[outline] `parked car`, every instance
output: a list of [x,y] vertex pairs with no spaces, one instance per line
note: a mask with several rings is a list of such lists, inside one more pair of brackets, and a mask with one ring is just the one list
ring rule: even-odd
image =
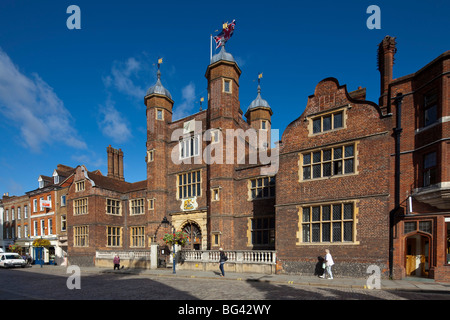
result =
[[3,252],[4,253],[0,253],[0,267],[8,268],[11,267],[19,267],[19,266],[23,268],[26,266],[26,261],[18,254],[17,253]]

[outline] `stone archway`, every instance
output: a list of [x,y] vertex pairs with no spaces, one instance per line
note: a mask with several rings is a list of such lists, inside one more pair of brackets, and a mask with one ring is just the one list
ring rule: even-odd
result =
[[185,247],[186,249],[195,250],[201,250],[202,248],[202,232],[201,228],[195,221],[189,220],[184,223],[182,227],[182,231],[188,234],[189,238],[189,242],[187,243]]

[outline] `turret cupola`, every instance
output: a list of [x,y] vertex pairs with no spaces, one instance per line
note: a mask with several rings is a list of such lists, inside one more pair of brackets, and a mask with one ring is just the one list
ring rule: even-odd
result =
[[158,68],[157,75],[157,80],[155,84],[147,90],[146,97],[145,95],[145,100],[147,100],[150,96],[155,95],[159,95],[167,98],[172,101],[172,97],[169,91],[162,85],[161,81],[161,77],[160,64],[162,63],[162,59],[159,59],[157,64]]
[[144,99],[144,102],[147,107],[147,118],[150,118],[158,120],[163,120],[171,122],[172,114],[173,103],[172,97],[169,91],[162,85],[161,81],[161,77],[160,64],[162,63],[162,59],[158,59],[158,64],[157,79],[156,84],[149,88]]
[[258,77],[258,82],[257,95],[256,99],[252,101],[245,114],[248,123],[255,129],[270,130],[271,121],[271,117],[273,113],[271,108],[269,104],[266,100],[261,97],[261,91],[260,80],[262,77],[262,73]]

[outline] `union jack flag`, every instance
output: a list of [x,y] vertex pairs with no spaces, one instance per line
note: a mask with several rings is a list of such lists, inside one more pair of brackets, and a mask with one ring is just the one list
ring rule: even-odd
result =
[[234,20],[230,23],[225,23],[224,22],[222,31],[217,35],[214,38],[214,39],[216,43],[216,49],[218,49],[220,47],[229,40],[232,36],[234,32],[235,24],[235,20]]

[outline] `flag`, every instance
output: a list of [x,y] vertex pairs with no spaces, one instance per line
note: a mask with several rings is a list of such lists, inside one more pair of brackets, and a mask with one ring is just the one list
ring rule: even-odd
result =
[[232,36],[234,32],[235,24],[235,20],[234,20],[230,23],[224,23],[223,25],[223,29],[219,34],[214,37],[214,39],[216,43],[216,49],[217,49],[223,45],[223,43],[226,43]]
[[224,36],[223,30],[221,33],[214,37],[212,38],[215,40],[216,44],[216,49],[218,49],[222,44],[223,34]]
[[259,73],[261,74],[258,74],[258,79],[264,78],[263,77],[263,73]]
[[159,58],[158,60],[158,64],[162,64],[163,62],[163,58]]

